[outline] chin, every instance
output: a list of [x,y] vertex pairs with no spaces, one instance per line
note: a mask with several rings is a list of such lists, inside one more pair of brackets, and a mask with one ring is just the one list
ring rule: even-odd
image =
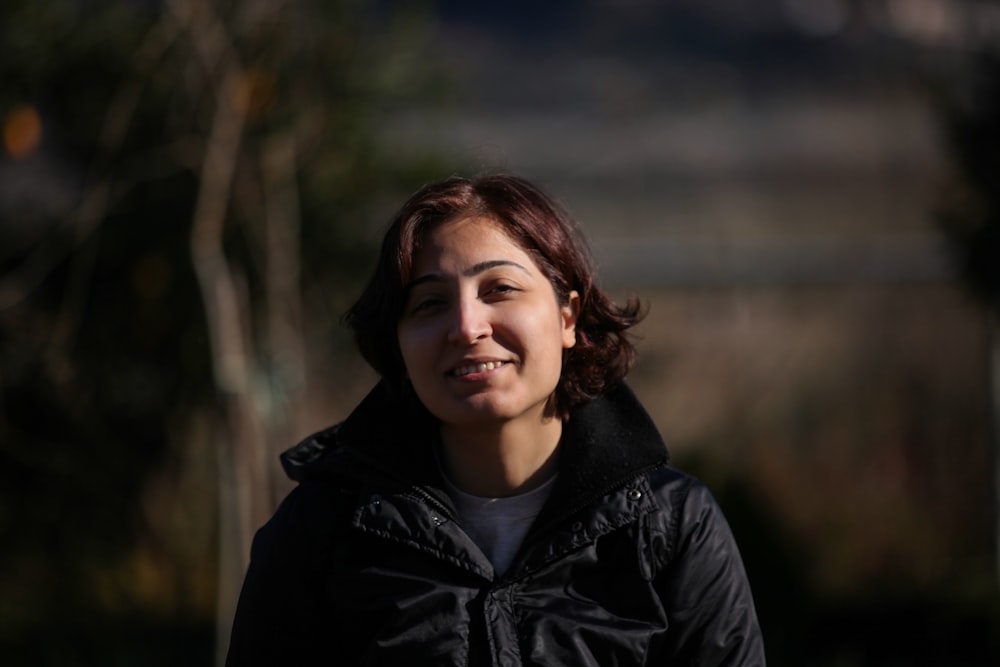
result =
[[453,405],[442,411],[440,418],[442,422],[457,426],[482,426],[490,424],[500,424],[518,419],[536,411],[541,418],[544,413],[544,404],[538,405],[533,404],[529,405],[515,404],[504,401],[499,401],[483,397],[473,398],[462,401],[461,405]]
[[453,409],[445,412],[441,421],[458,426],[466,425],[470,426],[504,422],[513,419],[515,415],[492,406],[476,406],[463,409]]

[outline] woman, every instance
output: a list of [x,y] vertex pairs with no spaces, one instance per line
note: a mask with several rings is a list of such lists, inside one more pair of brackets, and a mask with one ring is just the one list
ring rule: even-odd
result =
[[640,319],[636,302],[617,307],[595,284],[588,251],[570,219],[535,186],[515,176],[493,175],[471,180],[455,178],[423,188],[404,205],[387,231],[374,276],[346,317],[363,355],[381,376],[381,381],[345,421],[306,440],[282,456],[285,469],[299,484],[257,536],[235,620],[228,665],[764,665],[763,646],[743,565],[724,517],[704,486],[667,465],[668,452],[649,417],[623,381],[635,354],[626,332]]

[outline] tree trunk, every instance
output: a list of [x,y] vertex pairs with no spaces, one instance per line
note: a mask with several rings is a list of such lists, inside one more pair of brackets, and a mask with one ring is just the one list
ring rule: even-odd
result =
[[[308,383],[301,303],[300,264],[299,199],[296,179],[297,155],[294,135],[290,132],[278,132],[264,143],[262,161],[265,224],[266,276],[267,303],[265,331],[268,351],[270,401],[268,439],[283,448],[294,444],[293,439],[300,438],[304,394]],[[272,505],[276,505],[289,484],[279,467],[272,464]]]
[[207,5],[190,0],[171,0],[169,7],[189,32],[195,49],[208,76],[221,70],[216,88],[216,105],[202,161],[190,241],[191,257],[202,297],[210,341],[212,372],[222,414],[217,435],[219,510],[219,554],[217,620],[217,664],[224,664],[231,625],[241,582],[249,560],[249,548],[254,530],[264,521],[271,508],[264,433],[253,389],[256,374],[246,286],[226,258],[223,245],[224,230],[245,125],[249,93],[247,79],[231,47],[229,36]]

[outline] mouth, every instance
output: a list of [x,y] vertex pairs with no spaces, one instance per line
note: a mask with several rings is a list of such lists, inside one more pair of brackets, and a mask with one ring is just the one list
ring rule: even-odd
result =
[[487,361],[462,365],[457,367],[449,372],[449,375],[453,377],[462,377],[478,373],[483,373],[497,369],[510,362],[498,360]]

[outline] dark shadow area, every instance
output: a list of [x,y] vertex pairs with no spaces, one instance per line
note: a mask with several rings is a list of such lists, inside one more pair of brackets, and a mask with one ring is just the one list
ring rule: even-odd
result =
[[16,642],[7,644],[0,642],[3,664],[8,667],[125,667],[139,665],[146,667],[175,667],[182,664],[191,667],[208,667],[215,662],[215,629],[212,623],[197,623],[188,618],[159,618],[141,614],[122,617],[90,617],[84,625],[78,619],[70,625],[54,623],[51,630],[36,630],[33,634],[20,637]]
[[806,665],[821,667],[926,667],[945,665],[960,667],[989,667],[1000,663],[1000,599],[987,591],[975,600],[960,599],[954,592],[922,588],[916,582],[909,591],[898,587],[888,590],[873,584],[863,595],[836,598],[815,589],[810,583],[808,549],[784,530],[780,519],[757,500],[751,484],[737,478],[714,479],[712,462],[696,456],[685,456],[676,463],[683,469],[706,480],[726,514],[743,555],[752,586],[771,666]]

